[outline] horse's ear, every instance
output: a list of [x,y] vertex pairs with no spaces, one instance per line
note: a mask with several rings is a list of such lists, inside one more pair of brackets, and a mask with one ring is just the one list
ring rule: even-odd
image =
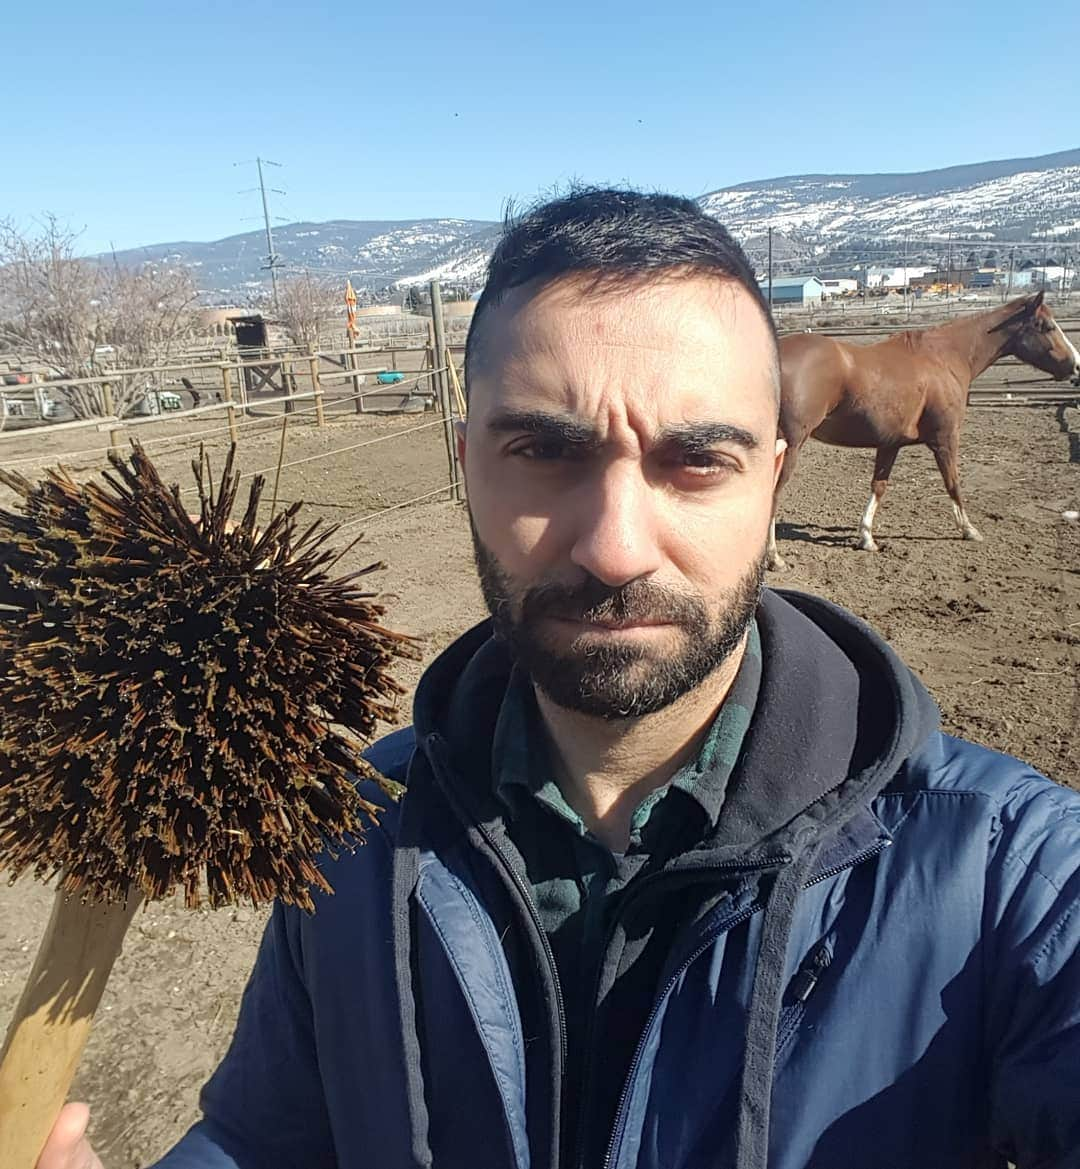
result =
[[1033,313],[1038,311],[1043,304],[1045,296],[1045,290],[1040,290],[1032,299],[1029,303],[1029,310]]

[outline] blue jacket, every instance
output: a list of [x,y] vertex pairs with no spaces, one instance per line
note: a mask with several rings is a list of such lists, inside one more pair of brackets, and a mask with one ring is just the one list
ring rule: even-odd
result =
[[[945,735],[925,690],[879,639],[850,615],[814,597],[769,592],[758,610],[765,666],[757,709],[713,839],[677,859],[627,906],[609,948],[605,977],[617,978],[626,942],[679,882],[707,882],[709,897],[672,949],[625,1085],[603,1169],[981,1169],[1013,1162],[1022,1169],[1080,1168],[1080,798],[1017,761]],[[504,650],[483,626],[450,647],[429,669],[416,696],[415,727],[384,738],[370,753],[377,768],[409,785],[354,854],[325,862],[336,895],[321,899],[315,915],[275,907],[245,996],[232,1046],[202,1095],[203,1118],[158,1165],[169,1169],[556,1169],[564,1038],[560,994],[549,949],[492,797],[487,766],[492,728],[509,668]]]

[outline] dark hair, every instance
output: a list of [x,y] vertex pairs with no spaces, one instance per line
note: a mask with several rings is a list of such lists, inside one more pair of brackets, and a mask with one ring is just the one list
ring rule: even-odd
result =
[[660,193],[648,194],[629,189],[579,188],[560,198],[539,204],[522,216],[507,212],[503,234],[489,262],[487,281],[476,306],[466,343],[466,367],[473,360],[479,344],[477,340],[486,312],[497,305],[509,290],[534,280],[549,282],[571,273],[594,273],[599,285],[681,268],[692,274],[713,274],[740,284],[758,304],[775,340],[776,332],[771,313],[745,253],[723,225],[690,199]]

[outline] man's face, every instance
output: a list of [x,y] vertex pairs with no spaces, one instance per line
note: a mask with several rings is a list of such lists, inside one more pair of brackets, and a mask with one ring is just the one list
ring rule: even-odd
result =
[[545,286],[516,288],[483,319],[477,359],[469,370],[469,423],[459,438],[482,588],[497,629],[538,686],[559,706],[606,718],[637,717],[662,709],[706,679],[740,643],[759,596],[772,497],[783,454],[777,436],[774,346],[767,325],[752,298],[734,282],[707,277],[664,278],[597,292],[575,276]]

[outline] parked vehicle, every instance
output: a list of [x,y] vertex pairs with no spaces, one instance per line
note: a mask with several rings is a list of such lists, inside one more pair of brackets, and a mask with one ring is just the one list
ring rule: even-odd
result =
[[125,412],[125,417],[152,416],[167,412],[180,411],[182,407],[182,400],[179,394],[172,391],[146,389],[128,408]]

